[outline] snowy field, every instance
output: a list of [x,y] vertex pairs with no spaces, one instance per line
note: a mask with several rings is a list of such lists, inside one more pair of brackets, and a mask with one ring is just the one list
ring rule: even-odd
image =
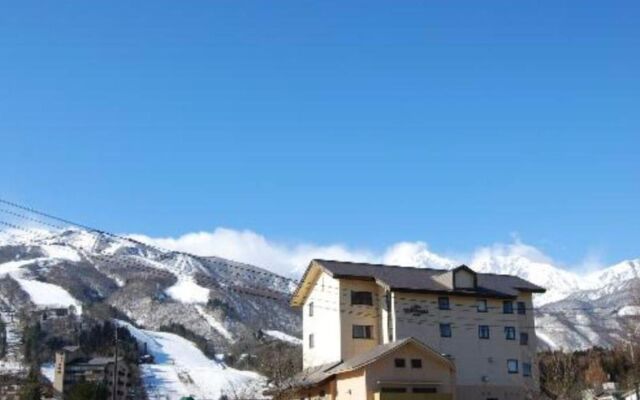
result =
[[[68,307],[73,305],[78,313],[81,313],[82,309],[81,303],[70,295],[68,291],[57,285],[24,278],[25,272],[22,267],[39,262],[46,262],[49,258],[38,258],[36,259],[13,261],[0,264],[0,277],[8,275],[12,277],[30,297],[32,302],[38,306],[49,307]],[[64,253],[59,251],[56,253],[51,253],[59,256]],[[72,257],[68,254],[63,254],[67,257]]]
[[197,348],[195,344],[175,334],[138,329],[123,321],[117,321],[120,325],[126,327],[139,342],[146,343],[149,351],[155,358],[155,364],[145,364],[141,365],[143,380],[150,400],[178,400],[182,397],[191,395],[200,400],[218,400],[220,396],[225,394],[232,398],[237,394],[249,395],[253,398],[263,398],[260,393],[264,384],[264,378],[257,373],[233,369],[220,362],[209,359]]
[[302,345],[302,340],[299,338],[290,335],[280,331],[274,330],[264,330],[263,333],[271,337],[281,341],[289,343],[295,345]]

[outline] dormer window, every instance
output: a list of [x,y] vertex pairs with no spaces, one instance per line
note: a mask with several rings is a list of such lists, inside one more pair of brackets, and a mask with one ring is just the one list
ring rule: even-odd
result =
[[476,289],[477,285],[477,276],[475,272],[470,268],[464,265],[462,265],[452,270],[453,288],[458,290],[463,289],[472,290]]

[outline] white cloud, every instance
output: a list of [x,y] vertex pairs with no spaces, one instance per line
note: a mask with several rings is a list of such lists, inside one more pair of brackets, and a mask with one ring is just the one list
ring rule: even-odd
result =
[[320,245],[312,244],[301,244],[289,245],[268,240],[264,236],[249,230],[240,231],[226,228],[217,228],[212,232],[205,232],[189,233],[176,238],[153,238],[142,235],[128,235],[137,240],[153,244],[163,248],[182,251],[204,256],[217,256],[258,266],[289,276],[297,276],[305,269],[311,259],[317,258],[332,259],[350,261],[375,262],[379,258],[374,254],[366,250],[353,249],[341,244]]
[[[441,268],[448,268],[465,263],[475,269],[486,272],[512,273],[535,281],[558,275],[552,272],[557,270],[558,263],[534,246],[524,243],[518,236],[513,236],[513,243],[500,243],[479,247],[466,256],[447,257],[433,252],[424,241],[405,241],[394,243],[381,250],[353,248],[343,244],[285,243],[271,240],[262,235],[250,230],[237,230],[226,228],[217,228],[210,232],[205,231],[185,234],[178,237],[153,238],[143,235],[129,235],[138,240],[154,244],[160,247],[205,256],[217,256],[262,267],[286,276],[299,277],[311,260],[317,258],[389,264],[394,265]],[[575,279],[573,274],[568,271],[562,271],[561,275],[568,283]]]
[[406,266],[416,266],[436,268],[450,268],[461,263],[439,255],[430,251],[426,242],[417,241],[419,242],[399,242],[389,247],[384,253],[381,261],[386,264]]
[[477,265],[498,260],[510,260],[525,259],[532,262],[547,264],[554,264],[553,260],[536,247],[523,243],[518,237],[514,237],[513,243],[506,244],[504,243],[495,243],[489,246],[480,247],[476,249],[471,259],[471,264]]
[[299,276],[306,267],[311,259],[316,258],[377,263],[383,263],[407,266],[420,266],[442,268],[452,266],[456,263],[430,251],[425,242],[400,242],[390,246],[381,253],[365,249],[355,249],[342,244],[332,244],[324,245],[305,243],[291,245],[272,241],[261,235],[249,230],[236,230],[225,228],[217,228],[212,232],[199,232],[185,234],[176,238],[154,238],[143,235],[135,234],[129,236],[140,241],[150,243],[163,248],[187,252],[203,256],[216,256],[260,266],[287,276]]

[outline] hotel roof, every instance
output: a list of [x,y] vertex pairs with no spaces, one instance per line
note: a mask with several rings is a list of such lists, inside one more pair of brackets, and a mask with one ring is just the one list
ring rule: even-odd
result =
[[[397,266],[316,259],[312,260],[292,298],[292,306],[300,305],[300,296],[304,297],[302,288],[309,284],[308,279],[313,270],[321,269],[335,279],[347,279],[370,280],[391,291],[412,292],[425,292],[507,298],[514,298],[521,292],[545,293],[545,289],[525,280],[515,276],[475,272],[464,264],[451,270]],[[476,284],[474,288],[454,288],[445,284],[441,278],[443,275],[465,269],[476,276]]]

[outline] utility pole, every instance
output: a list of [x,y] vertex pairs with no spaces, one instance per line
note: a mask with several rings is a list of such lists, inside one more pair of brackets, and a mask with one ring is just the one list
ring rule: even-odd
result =
[[118,373],[117,375],[118,369],[118,327],[117,322],[114,323],[115,327],[115,350],[113,378],[112,396],[112,400],[116,400],[117,398],[116,396],[118,384],[117,378],[118,380]]

